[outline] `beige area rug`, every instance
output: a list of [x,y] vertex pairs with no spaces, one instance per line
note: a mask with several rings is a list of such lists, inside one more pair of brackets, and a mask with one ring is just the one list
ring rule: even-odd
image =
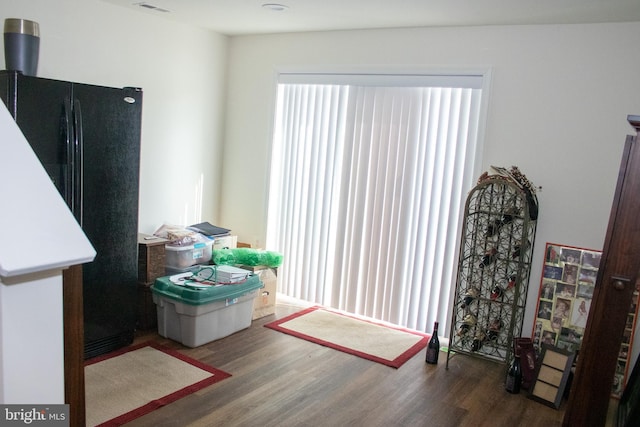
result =
[[269,328],[338,350],[393,367],[398,368],[425,347],[429,340],[430,336],[419,332],[375,322],[318,306],[314,306],[265,325]]
[[190,358],[176,351],[164,347],[156,343],[148,342],[87,361],[85,368],[86,426],[119,426],[196,391],[230,376],[229,374]]

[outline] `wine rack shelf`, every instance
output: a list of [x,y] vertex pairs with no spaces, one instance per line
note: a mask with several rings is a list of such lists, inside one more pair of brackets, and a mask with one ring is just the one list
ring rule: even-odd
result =
[[523,175],[518,173],[518,179],[511,176],[485,174],[470,192],[466,200],[449,345],[447,356],[447,368],[451,357],[455,354],[465,354],[507,363],[511,361],[513,349],[513,338],[521,336],[536,228],[538,209],[535,191]]

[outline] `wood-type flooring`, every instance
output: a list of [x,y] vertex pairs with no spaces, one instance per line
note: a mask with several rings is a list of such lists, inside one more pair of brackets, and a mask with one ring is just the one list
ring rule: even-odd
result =
[[400,368],[395,369],[302,340],[264,327],[266,323],[293,313],[302,307],[288,302],[278,304],[276,314],[254,321],[251,327],[227,337],[197,348],[189,348],[160,336],[154,331],[139,334],[135,342],[155,340],[203,362],[230,373],[231,377],[130,422],[126,426],[178,426],[182,427],[239,426],[247,427],[326,426],[334,427],[353,426],[431,426],[435,427],[472,426],[510,427],[517,426],[561,427],[565,400],[559,411],[528,399],[525,393],[513,395],[504,390],[505,365],[463,355],[454,356],[445,370],[446,353],[441,352],[438,366],[424,363],[425,351],[420,352]]

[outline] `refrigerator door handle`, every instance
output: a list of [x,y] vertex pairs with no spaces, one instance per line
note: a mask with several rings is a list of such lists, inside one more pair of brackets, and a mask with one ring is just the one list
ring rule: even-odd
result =
[[73,189],[74,195],[73,211],[81,227],[83,227],[83,201],[82,197],[84,193],[83,188],[83,172],[84,168],[83,147],[82,111],[80,102],[78,99],[74,99],[73,110],[73,128],[74,128],[72,145],[73,143],[74,162],[75,164],[73,169],[74,181]]
[[63,177],[63,192],[64,200],[75,215],[74,209],[73,182],[74,159],[74,155],[72,143],[72,135],[73,131],[72,126],[72,111],[70,99],[65,99],[63,105],[63,113],[62,120],[63,136],[62,134],[65,154]]

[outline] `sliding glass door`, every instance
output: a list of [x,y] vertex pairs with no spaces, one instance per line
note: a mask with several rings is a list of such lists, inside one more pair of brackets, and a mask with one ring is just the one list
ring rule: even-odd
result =
[[294,297],[418,330],[430,331],[434,321],[448,325],[450,293],[455,281],[459,223],[466,193],[476,180],[483,76],[427,76],[283,75],[279,82],[271,165],[267,245],[284,253],[284,262],[279,272],[279,291]]

